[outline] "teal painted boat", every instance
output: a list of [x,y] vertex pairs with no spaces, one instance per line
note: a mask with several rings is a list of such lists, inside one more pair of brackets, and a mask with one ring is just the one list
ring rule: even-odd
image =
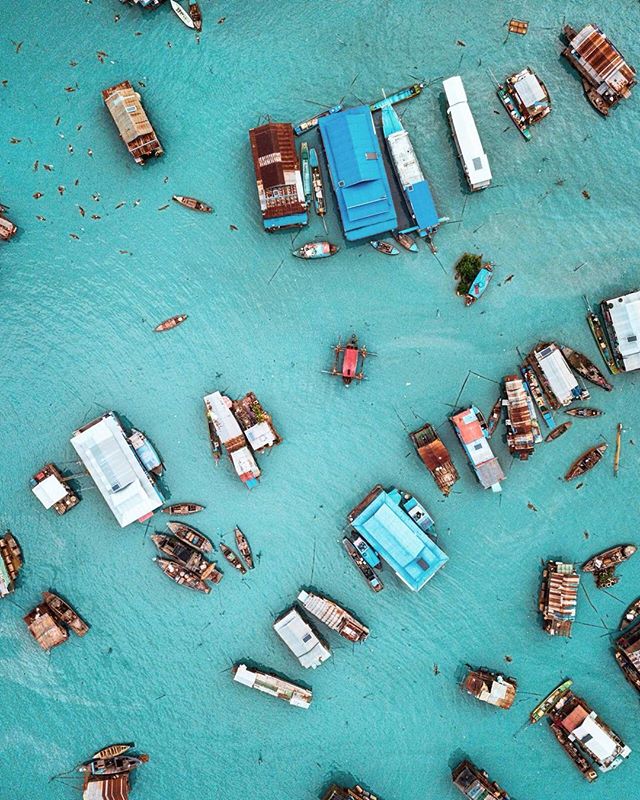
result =
[[369,107],[372,112],[381,110],[386,105],[392,105],[418,96],[422,91],[425,85],[425,84],[421,82],[404,88],[389,96],[370,104]]
[[465,296],[465,305],[468,306],[477,301],[485,292],[493,276],[493,269],[490,264],[487,263],[481,268],[475,277]]
[[307,119],[299,123],[293,127],[294,133],[299,136],[304,134],[318,126],[319,119],[328,115],[338,113],[344,109],[343,103],[339,103],[314,116]]
[[301,160],[302,176],[303,188],[306,203],[309,206],[311,202],[312,190],[311,175],[309,149],[308,144],[304,141],[301,146],[300,156]]
[[330,257],[334,255],[339,251],[339,247],[327,241],[323,241],[319,242],[309,242],[291,253],[296,257],[304,259],[314,259]]
[[379,240],[375,240],[370,242],[371,246],[379,252],[383,254],[392,256],[399,255],[399,251],[396,247],[385,241]]

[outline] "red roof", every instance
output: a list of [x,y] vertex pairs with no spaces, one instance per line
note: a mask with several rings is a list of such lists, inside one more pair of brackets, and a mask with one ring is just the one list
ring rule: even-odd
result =
[[359,350],[356,348],[348,347],[345,349],[342,368],[342,375],[346,377],[354,377],[356,373],[358,364]]
[[569,733],[576,729],[584,720],[588,715],[587,710],[581,705],[577,705],[561,722],[562,727]]
[[452,416],[453,423],[457,429],[463,442],[469,444],[480,439],[484,436],[480,423],[475,418],[473,421],[467,422],[463,419],[471,413],[470,408]]

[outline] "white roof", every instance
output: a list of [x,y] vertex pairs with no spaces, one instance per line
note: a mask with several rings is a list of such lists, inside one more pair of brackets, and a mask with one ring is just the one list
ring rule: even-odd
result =
[[421,167],[417,159],[413,145],[406,130],[402,130],[391,134],[387,139],[388,145],[394,160],[402,186],[412,186],[425,180]]
[[262,421],[245,430],[245,434],[248,441],[254,451],[273,445],[276,439],[275,435],[269,423]]
[[54,475],[50,475],[31,489],[32,491],[47,510],[55,504],[65,498],[68,492],[66,486]]
[[546,100],[546,94],[537,77],[533,73],[526,71],[520,72],[520,77],[514,83],[514,88],[527,109],[542,101]]
[[615,298],[607,301],[613,326],[618,342],[618,348],[623,360],[625,370],[630,371],[640,368],[640,291]]
[[582,742],[583,746],[601,761],[606,762],[615,755],[617,747],[615,740],[589,715],[578,727],[573,730],[573,735]]
[[454,133],[460,157],[466,175],[471,188],[480,188],[487,185],[491,182],[492,176],[487,156],[484,152],[474,119],[467,102],[466,94],[460,76],[455,76],[443,81],[443,85],[449,106],[448,113]]
[[536,351],[535,355],[542,370],[549,383],[554,394],[561,404],[565,405],[575,399],[575,391],[579,392],[579,386],[575,377],[568,365],[562,353],[554,344]]
[[77,430],[71,439],[71,443],[94,481],[121,527],[126,526],[149,515],[164,502],[162,498],[136,456],[117,417],[110,411],[81,432]]
[[207,395],[203,398],[211,420],[212,421],[220,439],[223,444],[228,441],[242,435],[242,430],[230,408],[230,401],[226,398],[218,391]]
[[479,465],[495,458],[487,439],[483,436],[481,438],[468,443],[466,445],[470,459],[475,466]]
[[275,622],[273,626],[277,634],[298,659],[303,668],[315,668],[331,656],[331,652],[320,640],[311,627],[296,609],[292,608]]
[[230,453],[231,460],[238,475],[242,475],[246,473],[252,473],[255,478],[259,477],[261,472],[251,452],[247,446],[245,446]]

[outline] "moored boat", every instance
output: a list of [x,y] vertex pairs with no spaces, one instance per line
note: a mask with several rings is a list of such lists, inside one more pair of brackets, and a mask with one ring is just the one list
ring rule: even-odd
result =
[[164,466],[157,452],[146,435],[142,432],[132,427],[128,440],[143,466],[147,471],[159,477],[164,473]]
[[89,630],[88,624],[82,620],[72,607],[57,595],[49,591],[42,592],[44,601],[56,619],[65,625],[80,637],[84,636]]
[[469,306],[475,302],[485,293],[494,274],[492,264],[485,263],[474,278],[464,297],[465,306]]
[[360,347],[358,343],[358,338],[354,333],[344,346],[340,340],[333,348],[334,354],[334,362],[330,370],[322,370],[333,376],[341,377],[345,386],[349,386],[353,380],[360,381],[364,379],[364,362],[368,355],[375,355],[369,352],[365,346]]
[[567,346],[561,346],[560,349],[566,360],[573,370],[582,377],[592,383],[607,391],[611,391],[613,387],[594,363],[583,354]]
[[212,207],[204,202],[193,197],[177,195],[173,195],[172,199],[179,204],[189,209],[205,213],[212,213]]
[[235,665],[232,670],[234,680],[239,683],[285,701],[291,705],[302,708],[308,708],[312,700],[312,691],[282,678],[274,674],[251,669],[245,664],[240,663]]
[[181,21],[186,26],[192,29],[195,29],[195,24],[189,13],[185,10],[183,6],[175,0],[170,0],[171,6],[176,15]]
[[302,590],[297,598],[306,611],[328,627],[337,632],[344,638],[352,642],[362,642],[369,634],[369,629],[347,611],[335,602],[327,597]]
[[589,308],[586,318],[593,336],[597,344],[602,357],[608,369],[611,374],[618,374],[620,371],[615,361],[605,334],[601,319]]
[[568,431],[573,423],[569,421],[567,421],[558,426],[554,427],[547,435],[545,438],[545,442],[550,442],[558,438]]
[[413,84],[375,102],[369,104],[370,111],[374,112],[380,110],[386,105],[393,105],[403,101],[417,97],[422,91],[425,86],[425,83],[421,82]]
[[218,570],[215,562],[210,562],[199,552],[176,537],[162,534],[152,534],[151,539],[160,552],[168,556],[178,564],[204,581],[207,580],[218,584],[224,575]]
[[249,570],[254,569],[255,566],[251,548],[246,536],[240,528],[237,525],[234,529],[234,537],[240,554],[244,560]]
[[309,147],[307,142],[302,142],[300,150],[300,155],[303,190],[307,206],[311,205],[312,190],[311,171],[310,164]]
[[502,397],[499,397],[494,404],[487,419],[486,427],[487,429],[487,438],[491,438],[497,428],[502,416],[504,402]]
[[69,486],[69,478],[64,477],[55,464],[50,463],[45,466],[30,479],[30,483],[33,494],[38,498],[45,508],[53,508],[58,515],[62,515],[75,506],[80,502],[80,495]]
[[516,680],[485,668],[470,668],[462,684],[464,690],[477,699],[502,709],[508,709],[512,706],[515,699],[517,688]]
[[180,522],[171,521],[167,523],[167,527],[171,532],[175,536],[186,544],[202,553],[207,553],[213,551],[213,546],[210,540],[204,535],[191,526]]
[[17,541],[11,532],[8,529],[3,536],[0,536],[0,598],[6,596],[14,591],[16,578],[23,564],[22,551]]
[[399,255],[399,250],[394,246],[387,242],[383,240],[374,240],[370,242],[372,247],[382,254],[394,256],[395,255]]
[[110,745],[96,752],[93,756],[91,760],[104,759],[113,758],[123,754],[134,747],[135,743],[131,742],[129,743],[118,743]]
[[195,30],[199,32],[202,30],[202,13],[198,2],[194,2],[191,0],[189,0],[189,4],[188,11],[189,15],[193,21]]
[[592,469],[598,464],[607,448],[608,444],[604,443],[589,449],[576,459],[563,477],[567,481],[577,478]]
[[[93,758],[78,767],[78,771],[90,773],[93,776],[104,777],[122,775],[131,771],[142,764],[147,762],[150,758],[145,754],[139,754],[137,755],[123,755],[104,758]],[[103,798],[109,798],[109,795],[102,795]]]
[[514,123],[525,139],[529,141],[531,137],[530,126],[542,120],[552,110],[548,92],[543,82],[528,67],[507,78],[505,84],[499,85],[497,92],[499,98]]
[[296,135],[299,136],[317,127],[319,119],[328,115],[341,112],[344,107],[341,103],[333,106],[293,126],[293,130]]
[[605,413],[602,410],[590,407],[580,407],[578,408],[574,408],[568,409],[564,412],[569,416],[585,418],[600,417]]
[[449,452],[431,424],[427,423],[421,428],[409,434],[409,435],[420,458],[432,475],[438,487],[444,496],[448,496],[453,486],[459,477]]
[[383,583],[373,569],[365,560],[348,537],[344,537],[342,541],[344,548],[351,559],[367,582],[371,589],[375,592],[381,591],[384,587]]
[[630,544],[625,545],[619,545],[608,549],[594,556],[584,563],[581,568],[585,572],[592,572],[596,573],[603,570],[607,570],[620,564],[629,559],[637,550],[637,546]]
[[576,614],[578,590],[580,579],[573,563],[550,560],[544,566],[538,600],[538,610],[542,616],[543,628],[549,635],[570,638],[572,626],[575,621]]
[[329,257],[334,255],[339,252],[339,247],[327,241],[321,241],[317,242],[310,242],[291,252],[294,256],[303,259],[315,259]]
[[247,573],[247,569],[241,561],[237,554],[227,545],[222,542],[219,545],[220,551],[226,560],[243,575]]
[[311,169],[312,184],[315,210],[318,216],[323,217],[326,213],[327,208],[324,193],[322,174],[316,149],[313,146],[310,150],[310,157],[309,161]]
[[556,704],[561,697],[568,692],[573,683],[572,679],[568,679],[557,687],[534,708],[530,713],[530,722],[534,724],[544,717]]
[[154,558],[153,561],[158,565],[165,575],[178,584],[197,591],[207,594],[211,591],[210,587],[197,575],[182,567],[174,561],[163,558]]
[[161,332],[172,329],[183,323],[189,316],[186,314],[178,314],[180,315],[175,315],[167,319],[155,326],[154,331],[157,332]]
[[162,509],[162,513],[173,515],[190,515],[205,510],[204,506],[194,503],[179,503],[170,505]]
[[620,631],[624,630],[636,620],[640,614],[640,598],[639,598],[629,605],[621,619],[619,626]]
[[404,233],[397,231],[392,232],[393,237],[400,245],[406,249],[411,252],[418,252],[418,247],[416,243],[413,239],[409,234]]

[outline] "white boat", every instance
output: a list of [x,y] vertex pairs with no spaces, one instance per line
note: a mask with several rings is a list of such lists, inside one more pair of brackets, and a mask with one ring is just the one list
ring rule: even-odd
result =
[[446,95],[448,106],[447,114],[459,157],[469,186],[473,192],[487,187],[491,184],[492,176],[487,156],[483,149],[474,119],[468,104],[465,90],[461,78],[457,75],[443,81],[443,87]]
[[272,674],[251,669],[242,663],[236,665],[233,669],[233,678],[237,682],[287,702],[291,705],[302,708],[309,708],[312,700],[312,691]]
[[194,29],[195,25],[194,22],[189,14],[180,3],[177,2],[177,0],[170,0],[171,7],[180,20],[189,28]]
[[274,630],[298,660],[302,667],[314,669],[331,656],[330,650],[317,634],[311,626],[295,608],[291,608],[274,622],[273,626]]

